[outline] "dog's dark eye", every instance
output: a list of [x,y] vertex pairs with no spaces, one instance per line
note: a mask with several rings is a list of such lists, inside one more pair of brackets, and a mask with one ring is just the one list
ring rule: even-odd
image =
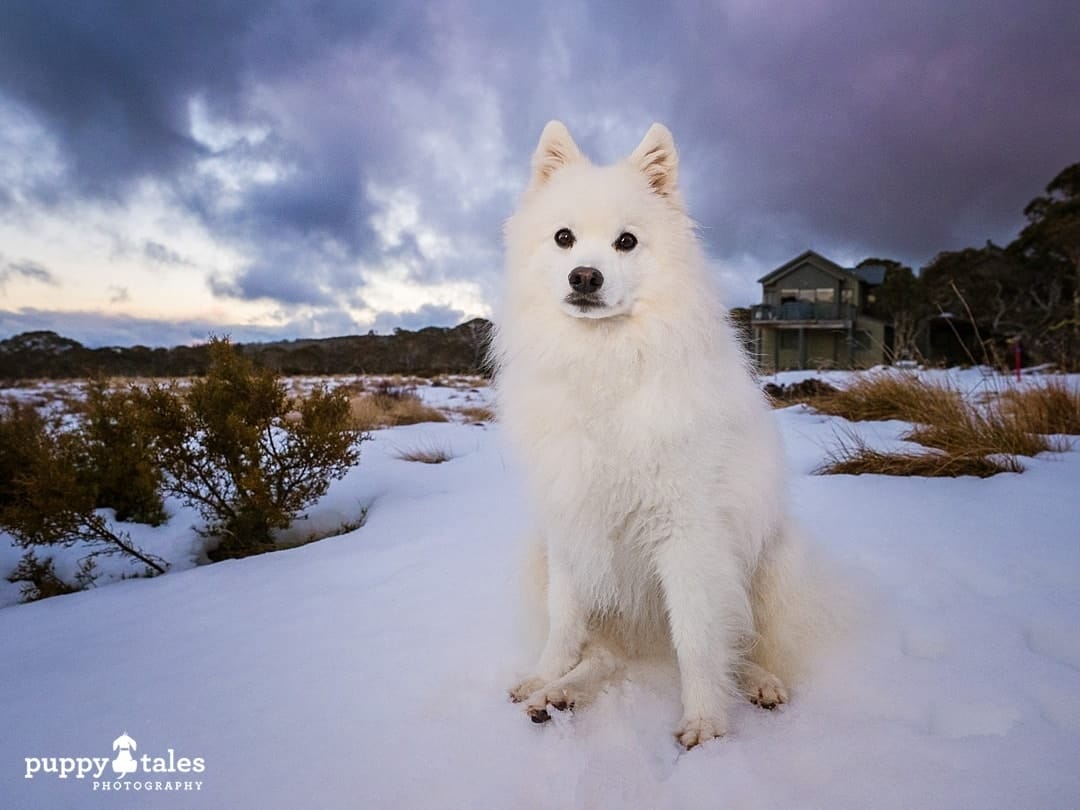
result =
[[634,235],[628,232],[623,232],[617,239],[614,244],[614,248],[618,251],[623,252],[628,252],[634,249],[637,245],[638,241]]
[[562,228],[555,233],[554,238],[555,241],[558,246],[565,249],[572,247],[576,240],[574,234],[568,228]]

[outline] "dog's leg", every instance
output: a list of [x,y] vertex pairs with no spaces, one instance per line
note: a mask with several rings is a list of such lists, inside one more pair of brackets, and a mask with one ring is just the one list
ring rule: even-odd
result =
[[606,644],[589,642],[582,653],[581,661],[564,676],[541,687],[527,698],[525,709],[534,722],[544,722],[551,718],[547,710],[548,705],[560,711],[583,707],[594,700],[604,686],[619,674],[623,667],[623,658]]
[[547,638],[536,669],[538,675],[524,680],[509,691],[513,702],[525,700],[544,685],[553,682],[567,673],[579,662],[586,638],[588,617],[586,609],[574,586],[568,568],[549,552],[548,559],[548,576],[547,605],[549,620]]
[[728,709],[736,691],[733,676],[738,667],[737,645],[748,633],[752,625],[751,609],[739,566],[729,545],[705,532],[676,529],[658,550],[656,560],[668,613],[671,635],[679,666],[682,693],[683,715],[676,737],[687,748],[725,734],[728,729]]

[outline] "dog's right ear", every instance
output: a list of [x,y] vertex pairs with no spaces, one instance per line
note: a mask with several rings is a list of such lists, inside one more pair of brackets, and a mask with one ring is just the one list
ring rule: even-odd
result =
[[531,187],[538,187],[548,181],[553,173],[563,166],[581,159],[582,155],[563,122],[552,120],[545,126],[532,159],[533,173]]

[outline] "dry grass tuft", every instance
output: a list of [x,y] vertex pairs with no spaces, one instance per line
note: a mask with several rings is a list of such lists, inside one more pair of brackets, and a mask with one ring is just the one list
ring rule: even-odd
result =
[[460,413],[466,421],[474,423],[487,422],[495,421],[495,412],[489,408],[477,406],[468,406],[453,409],[456,413]]
[[883,452],[870,448],[861,437],[851,434],[830,451],[824,464],[815,470],[816,475],[842,474],[853,475],[871,474],[895,476],[940,477],[974,476],[984,478],[1003,472],[1023,472],[1023,467],[1014,456],[984,456],[977,453],[911,452]]
[[367,430],[428,422],[446,422],[447,418],[442,412],[424,404],[415,393],[407,389],[394,387],[384,383],[370,393],[350,398],[350,411],[354,427],[361,430]]
[[1010,391],[980,402],[971,402],[953,388],[929,384],[909,376],[877,375],[856,380],[850,387],[813,403],[818,410],[854,421],[896,419],[914,424],[901,438],[931,449],[928,453],[909,452],[885,453],[870,448],[859,437],[851,433],[830,455],[818,473],[908,475],[936,477],[966,475],[985,477],[1001,472],[1024,470],[1017,457],[1067,450],[1067,443],[1050,435],[1080,428],[1080,397],[1061,383],[1023,391]]
[[913,376],[896,374],[873,374],[856,378],[848,387],[818,398],[813,403],[813,407],[820,412],[845,418],[851,421],[880,421],[893,419],[912,422],[925,422],[928,418],[947,421],[964,412],[966,406],[960,393],[952,389],[924,382]]
[[1080,435],[1080,392],[1071,388],[1065,381],[1052,379],[1037,387],[1020,390],[1010,389],[1001,396],[1000,408],[1004,416],[1023,426],[1025,430],[1038,434],[1053,434]]
[[446,462],[454,457],[447,447],[432,444],[418,447],[410,450],[400,450],[396,453],[396,457],[401,460],[429,464],[437,464]]
[[1008,416],[996,402],[985,406],[966,405],[954,412],[930,413],[922,419],[923,424],[917,425],[903,437],[908,440],[954,455],[981,455],[1034,456],[1042,452],[1063,450],[1061,446],[1041,434],[1029,432],[1026,425]]

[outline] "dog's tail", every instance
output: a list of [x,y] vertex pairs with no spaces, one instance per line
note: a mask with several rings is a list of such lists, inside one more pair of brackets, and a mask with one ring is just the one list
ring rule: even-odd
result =
[[758,566],[753,578],[752,601],[756,636],[749,652],[750,659],[789,684],[802,679],[826,651],[854,632],[858,598],[837,564],[822,553],[805,543],[800,528],[789,520],[784,527],[782,535]]

